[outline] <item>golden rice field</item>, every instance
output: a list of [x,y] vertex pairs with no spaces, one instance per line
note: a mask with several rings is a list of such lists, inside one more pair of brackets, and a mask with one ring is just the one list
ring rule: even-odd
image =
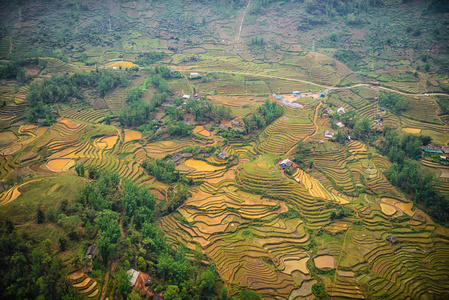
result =
[[421,129],[413,128],[404,128],[401,130],[407,133],[414,134],[419,134],[421,133]]
[[211,136],[211,133],[207,130],[205,130],[203,126],[197,126],[193,129],[193,133],[194,132],[203,136],[207,137]]
[[207,163],[203,161],[199,160],[189,159],[190,160],[186,160],[185,163],[187,166],[192,168],[198,171],[212,172],[213,171],[225,169],[225,166],[214,166]]
[[124,144],[130,141],[137,140],[141,139],[142,135],[141,132],[136,131],[132,130],[125,130]]
[[380,203],[381,208],[383,213],[387,215],[388,216],[394,215],[396,212],[396,208],[394,206],[384,203]]
[[61,172],[69,170],[67,169],[74,165],[74,163],[71,158],[56,158],[58,159],[53,159],[49,161],[48,161],[46,165],[48,169],[54,172]]
[[139,66],[129,61],[114,61],[106,64],[106,67],[111,68],[121,68],[132,68],[137,66],[137,67]]

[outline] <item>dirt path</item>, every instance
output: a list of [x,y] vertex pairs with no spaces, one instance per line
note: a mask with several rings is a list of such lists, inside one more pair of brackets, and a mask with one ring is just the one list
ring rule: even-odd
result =
[[105,275],[104,282],[102,289],[100,298],[98,299],[103,300],[104,298],[107,286],[108,279],[109,275],[109,265],[108,263],[108,267]]
[[[281,77],[277,76],[261,74],[250,73],[244,72],[220,71],[213,70],[209,70],[209,72],[216,73],[232,74],[239,75],[245,75],[255,77],[261,77],[278,79],[303,83],[313,85],[327,89],[337,90],[348,89],[361,86],[370,86],[370,84],[356,84],[351,86],[345,87],[338,87],[330,86],[319,84],[309,81],[298,79]],[[449,94],[443,93],[429,93],[417,94],[407,93],[384,87],[380,86],[377,88],[400,94],[410,96],[429,96],[434,95],[449,96]],[[189,71],[203,72],[206,70],[190,70]]]
[[120,227],[121,236],[124,237],[125,237],[125,234],[123,228],[123,215],[120,219],[119,223]]
[[234,46],[234,53],[236,50],[236,45],[241,44],[240,41],[241,33],[244,21],[247,11],[251,4],[251,0],[249,0],[247,5],[242,13],[242,14],[240,18],[240,23],[238,31],[235,39]]
[[[315,111],[313,123],[315,127],[315,129],[314,133],[310,135],[305,137],[302,141],[303,142],[307,141],[309,139],[314,136],[318,133],[318,128],[317,121],[319,109],[321,107],[322,103],[321,101],[316,108],[316,111]],[[295,144],[286,154],[286,156],[290,155],[291,152],[296,148],[297,144]]]

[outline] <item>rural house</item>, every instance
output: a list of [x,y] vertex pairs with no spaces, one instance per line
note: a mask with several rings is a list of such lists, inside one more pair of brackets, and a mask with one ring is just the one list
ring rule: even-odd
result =
[[443,153],[442,148],[431,145],[425,145],[427,146],[422,146],[422,150],[427,153],[434,153],[441,154]]
[[231,124],[236,130],[243,130],[243,126],[242,122],[238,121],[232,121]]
[[289,168],[290,167],[293,165],[293,161],[292,161],[289,159],[285,159],[279,163],[280,166],[284,168],[287,167]]
[[325,137],[328,138],[332,138],[334,135],[335,134],[331,131],[326,131],[324,134]]
[[219,131],[226,131],[228,128],[228,126],[221,124],[218,126]]
[[94,244],[89,246],[86,252],[85,258],[88,259],[94,260],[99,253],[99,251],[96,245]]
[[133,269],[131,269],[127,271],[127,273],[130,277],[130,280],[129,278],[132,288],[135,285],[140,273],[140,272]]
[[219,158],[224,160],[229,158],[228,157],[228,156],[226,152],[224,151],[220,151],[217,156]]
[[341,107],[337,109],[337,113],[340,114],[345,114],[346,112],[344,108],[342,107]]

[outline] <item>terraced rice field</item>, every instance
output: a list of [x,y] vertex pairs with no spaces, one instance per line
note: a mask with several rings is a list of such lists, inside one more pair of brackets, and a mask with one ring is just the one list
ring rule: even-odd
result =
[[205,130],[203,126],[196,126],[193,130],[193,132],[201,135],[207,137],[211,136],[211,133],[207,130]]
[[137,67],[139,66],[129,61],[114,61],[106,64],[106,67],[111,68],[130,68]]
[[140,140],[142,136],[141,132],[136,131],[132,130],[126,130],[125,132],[124,143],[126,143],[130,141],[136,140]]
[[72,167],[73,167],[75,163],[74,162],[71,158],[61,158],[57,159],[53,159],[49,161],[48,161],[46,165],[48,169],[54,172],[61,172],[66,171]]
[[219,167],[211,165],[203,161],[199,160],[189,159],[190,160],[186,160],[185,163],[187,166],[192,168],[200,172],[202,171],[209,172],[219,170],[221,170],[225,168],[225,166],[219,166]]
[[333,256],[329,255],[324,255],[316,257],[313,259],[315,266],[319,269],[334,269],[335,267],[335,259]]

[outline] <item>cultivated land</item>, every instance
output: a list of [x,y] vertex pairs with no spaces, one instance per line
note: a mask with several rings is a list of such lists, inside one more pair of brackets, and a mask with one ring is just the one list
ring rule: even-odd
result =
[[[373,132],[390,124],[399,133],[430,135],[434,144],[449,146],[448,100],[447,52],[440,43],[447,42],[446,29],[441,29],[438,39],[429,50],[430,69],[425,70],[422,45],[430,39],[430,27],[443,24],[419,12],[426,8],[418,0],[402,5],[391,4],[377,20],[352,27],[340,20],[298,32],[295,15],[306,13],[303,5],[273,2],[260,14],[251,14],[252,4],[244,1],[235,10],[223,13],[212,6],[193,1],[170,12],[165,1],[132,1],[101,4],[89,0],[76,23],[78,41],[59,48],[61,56],[45,54],[42,58],[46,63],[31,80],[37,83],[52,75],[97,70],[86,61],[117,72],[136,66],[140,53],[166,51],[163,59],[129,73],[130,87],[142,86],[153,66],[165,66],[183,75],[167,80],[172,99],[185,94],[207,96],[198,100],[230,108],[233,121],[251,117],[266,100],[280,103],[272,94],[284,95],[303,108],[286,106],[282,115],[267,126],[238,138],[222,138],[217,127],[221,122],[230,127],[232,122],[196,121],[191,114],[185,114],[194,127],[189,137],[171,137],[165,128],[158,128],[151,137],[146,130],[121,126],[116,116],[126,105],[127,90],[120,86],[102,98],[97,94],[86,92],[86,100],[55,104],[59,119],[49,126],[28,123],[25,116],[30,85],[8,80],[0,81],[0,98],[5,104],[0,110],[0,220],[9,219],[32,236],[40,231],[57,250],[57,239],[64,235],[64,227],[49,223],[36,225],[36,213],[38,208],[60,207],[62,198],[73,202],[79,190],[92,183],[75,173],[75,164],[113,173],[147,188],[156,195],[161,208],[175,184],[165,183],[148,174],[141,164],[145,159],[162,159],[180,152],[188,147],[206,149],[214,145],[227,153],[227,159],[195,153],[194,157],[180,160],[175,169],[182,175],[201,184],[189,186],[190,197],[171,213],[159,218],[157,223],[173,249],[186,248],[188,258],[201,255],[203,263],[213,265],[230,295],[237,297],[242,288],[254,290],[264,299],[318,299],[315,287],[322,287],[331,299],[375,299],[443,299],[449,295],[449,230],[429,217],[423,206],[412,202],[412,197],[390,183],[385,174],[392,163],[376,148],[384,137],[370,143],[352,139],[342,144],[323,137],[326,130],[344,133],[346,129],[337,129],[323,109],[341,107],[359,117],[368,119]],[[38,2],[22,7],[22,21],[16,22],[9,18],[4,23],[13,27],[0,39],[0,56],[5,62],[25,52],[28,37],[34,32],[37,45],[44,45],[42,34],[60,18],[51,21],[42,11],[32,14]],[[74,255],[84,255],[87,244],[96,241],[70,242],[70,250],[60,254],[71,270],[71,283],[81,296],[91,299],[108,299],[102,289],[111,293],[104,276],[95,278],[75,268]],[[409,41],[416,51],[405,50],[404,42],[393,34],[391,47],[373,48],[371,39],[376,31],[384,32],[385,19],[400,12],[393,30],[408,30],[410,16],[420,15],[420,42]],[[425,156],[420,163],[437,175],[433,185],[447,196],[449,192],[448,167]],[[379,94],[389,91],[409,101],[409,107],[399,115],[379,104]],[[349,45],[364,55],[356,65],[338,60],[333,53]],[[288,175],[278,163],[285,158],[295,159],[296,148],[300,143],[308,145],[301,162],[295,161]],[[141,98],[149,104],[157,88],[147,85]],[[251,45],[251,38],[264,36],[267,44],[262,48]],[[153,117],[168,121],[170,115],[160,106]],[[314,93],[315,97],[292,98],[291,91]],[[4,12],[17,11],[20,5],[3,3]],[[81,28],[101,40],[93,42],[80,32]],[[338,41],[333,41],[326,36],[337,27]],[[199,72],[204,78],[188,78],[191,72]],[[391,234],[399,238],[396,244],[386,240]],[[62,6],[61,11],[69,15],[70,7]],[[62,25],[58,32],[64,33],[68,26]],[[104,120],[112,115],[110,126]]]

